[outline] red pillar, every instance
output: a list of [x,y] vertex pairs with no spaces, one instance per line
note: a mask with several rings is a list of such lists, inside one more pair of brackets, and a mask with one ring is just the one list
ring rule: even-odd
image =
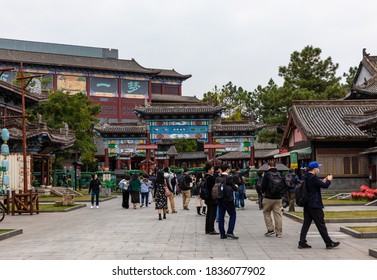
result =
[[148,82],[148,100],[147,100],[150,104],[151,102],[151,98],[152,100],[151,96],[152,98],[152,84],[150,79]]
[[53,75],[53,90],[57,91],[55,90],[57,90],[57,75],[56,70]]
[[254,149],[254,145],[253,143],[250,147],[250,166],[256,165],[255,164],[255,156]]
[[116,169],[120,169],[121,167],[121,160],[117,159],[116,162]]
[[90,77],[91,76],[87,75],[86,80],[86,88],[87,96],[90,96]]
[[[214,157],[215,153],[215,149],[211,148],[209,148],[208,151],[208,156],[209,160],[212,160]],[[212,134],[213,133],[209,131],[208,134],[208,143],[210,144],[214,144],[213,141]]]
[[104,149],[105,153],[105,168],[109,168],[109,159],[108,148],[106,148]]
[[118,102],[117,106],[118,116],[118,122],[121,122],[122,120],[122,104],[121,87],[121,78],[119,75],[118,80]]

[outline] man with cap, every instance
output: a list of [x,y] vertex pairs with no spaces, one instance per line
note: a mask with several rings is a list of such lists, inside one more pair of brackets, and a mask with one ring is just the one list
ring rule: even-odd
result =
[[300,236],[300,240],[298,244],[298,249],[306,249],[312,247],[307,243],[306,236],[312,222],[314,222],[320,234],[326,245],[326,249],[331,249],[339,246],[341,242],[335,242],[329,237],[326,225],[325,224],[323,206],[321,194],[321,188],[325,189],[329,188],[333,179],[333,175],[328,175],[321,181],[317,176],[320,172],[319,167],[322,165],[315,161],[309,163],[308,168],[308,172],[304,173],[302,179],[306,181],[306,186],[308,194],[308,203],[304,207],[304,221],[301,230]]

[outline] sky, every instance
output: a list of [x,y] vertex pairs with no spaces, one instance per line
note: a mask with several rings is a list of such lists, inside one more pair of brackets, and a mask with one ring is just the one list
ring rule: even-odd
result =
[[133,0],[69,0],[59,1],[37,0],[2,1],[0,8],[1,27],[0,38],[119,49],[119,59],[134,59],[145,68],[173,69],[182,74],[192,74],[191,78],[183,82],[183,95],[202,97],[203,93],[213,90],[215,86],[221,87],[230,81],[248,91],[253,91],[259,85],[266,86],[271,77],[280,86],[283,80],[278,76],[278,67],[288,65],[291,54],[295,51],[300,51],[306,46],[311,45],[322,49],[321,59],[332,57],[334,63],[339,63],[339,77],[351,67],[358,66],[362,58],[362,49],[366,48],[371,55],[377,55],[376,35],[377,27],[377,1],[357,0],[262,0]]

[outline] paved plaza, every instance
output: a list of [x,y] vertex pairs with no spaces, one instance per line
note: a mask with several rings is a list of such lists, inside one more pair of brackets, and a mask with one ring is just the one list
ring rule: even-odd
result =
[[[375,245],[375,239],[358,239],[340,232],[339,228],[345,224],[327,224],[331,236],[334,240],[342,242],[340,247],[332,250],[327,250],[313,223],[308,236],[308,242],[314,248],[302,250],[296,248],[301,224],[283,216],[283,238],[264,237],[266,230],[261,212],[254,201],[247,201],[245,210],[237,211],[237,219],[235,232],[240,238],[236,240],[222,240],[217,236],[212,236],[204,234],[205,217],[196,214],[195,199],[191,200],[189,212],[182,210],[181,196],[176,197],[177,214],[168,214],[166,220],[159,221],[153,202],[148,208],[136,209],[121,209],[121,195],[116,198],[100,203],[100,209],[90,209],[89,204],[85,207],[74,211],[63,213],[42,213],[30,216],[26,214],[6,217],[0,224],[0,229],[24,229],[22,234],[0,241],[0,259],[17,260],[89,260],[93,259],[102,260],[111,260],[132,259],[136,260],[183,259],[191,259],[276,260],[304,259],[325,260],[375,260],[368,253],[368,249]],[[341,206],[342,209],[377,209],[377,207],[353,206]],[[326,207],[329,211],[335,207]]]

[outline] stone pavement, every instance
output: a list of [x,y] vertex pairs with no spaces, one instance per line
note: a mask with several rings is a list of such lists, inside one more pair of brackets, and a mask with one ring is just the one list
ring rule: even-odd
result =
[[[313,223],[308,236],[308,242],[314,248],[303,250],[297,249],[297,243],[301,224],[283,216],[283,238],[264,237],[266,230],[261,212],[254,201],[246,201],[246,210],[237,211],[237,218],[235,234],[239,236],[238,240],[221,239],[217,236],[204,235],[204,227],[205,217],[196,214],[195,199],[191,199],[189,212],[182,210],[181,196],[176,197],[177,214],[168,214],[167,219],[159,221],[153,202],[148,208],[126,210],[120,207],[121,203],[121,197],[101,203],[99,209],[90,209],[89,204],[85,207],[71,212],[61,213],[42,213],[38,215],[25,215],[7,216],[0,224],[0,229],[23,229],[23,234],[0,241],[0,259],[17,260],[74,260],[78,259],[85,260],[96,259],[100,260],[145,259],[149,260],[170,259],[189,259],[278,260],[302,259],[319,260],[329,259],[338,260],[373,260],[374,258],[368,255],[368,250],[376,242],[372,239],[357,239],[340,232],[339,228],[345,224],[327,224],[330,235],[334,240],[342,242],[340,247],[332,250],[327,250]],[[346,207],[342,205],[341,209],[377,209],[377,207],[351,206]]]

